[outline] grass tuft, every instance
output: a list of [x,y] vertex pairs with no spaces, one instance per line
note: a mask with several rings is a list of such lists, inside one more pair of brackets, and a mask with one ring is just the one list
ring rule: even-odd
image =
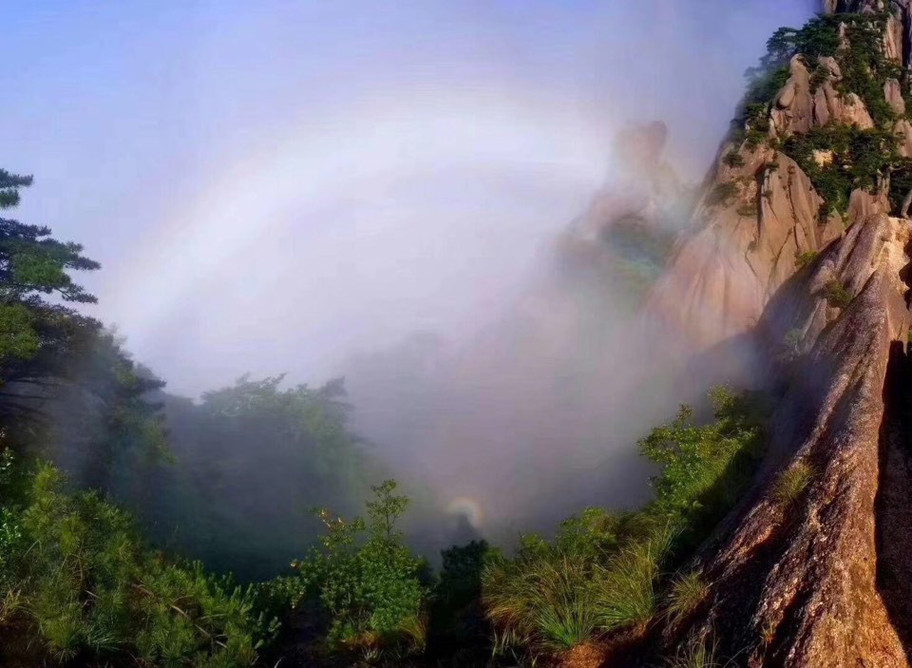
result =
[[667,600],[666,613],[672,623],[678,623],[690,615],[705,598],[708,592],[708,588],[699,571],[693,571],[686,574],[679,575],[671,584]]
[[722,664],[717,661],[717,653],[715,644],[712,640],[706,641],[699,638],[692,638],[678,653],[677,655],[668,661],[669,668],[722,668]]
[[795,502],[805,491],[813,479],[814,475],[813,468],[808,464],[804,462],[798,462],[783,472],[775,484],[773,495],[778,502],[789,505]]

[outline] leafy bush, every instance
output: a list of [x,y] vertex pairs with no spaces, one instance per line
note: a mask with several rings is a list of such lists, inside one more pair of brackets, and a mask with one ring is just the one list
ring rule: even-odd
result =
[[691,407],[682,406],[677,419],[670,424],[654,429],[640,444],[641,453],[661,467],[661,474],[654,479],[655,499],[646,509],[648,515],[682,528],[680,542],[691,544],[702,539],[735,502],[752,477],[763,447],[762,409],[746,396],[739,396],[724,388],[716,388],[710,394],[714,409],[715,421],[701,426],[695,424]]
[[819,255],[818,251],[807,251],[805,252],[796,254],[795,259],[795,265],[797,269],[801,269],[811,264]]
[[66,494],[62,474],[46,464],[35,472],[28,496],[18,513],[22,536],[5,577],[14,579],[21,609],[29,611],[17,621],[30,627],[35,637],[40,638],[49,656],[58,661],[106,661],[134,657],[136,661],[155,665],[250,666],[257,661],[257,650],[276,628],[254,613],[251,591],[234,587],[230,580],[207,575],[199,564],[179,564],[147,551],[137,538],[129,517],[94,493]]
[[842,283],[835,278],[827,283],[824,289],[824,296],[830,306],[836,308],[843,309],[849,306],[853,298],[852,294],[848,291]]
[[315,598],[330,619],[326,644],[332,649],[350,651],[365,657],[401,658],[424,650],[425,636],[424,605],[428,591],[421,578],[427,566],[404,546],[396,524],[408,505],[408,498],[395,494],[397,482],[389,480],[373,488],[375,499],[367,503],[368,520],[357,517],[349,521],[334,516],[324,509],[317,512],[328,532],[307,557],[291,563],[298,576],[279,580],[275,585],[294,607]]
[[809,83],[811,94],[816,93],[816,91],[830,79],[831,73],[830,68],[823,64],[817,64],[814,68],[811,74]]
[[787,82],[790,73],[787,64],[774,65],[768,63],[749,70],[746,74],[747,82],[747,89],[732,122],[732,139],[737,145],[746,140],[747,147],[752,150],[767,141],[770,128],[768,115],[771,102],[779,91]]
[[849,48],[839,51],[838,59],[843,75],[837,88],[843,94],[854,92],[858,94],[864,103],[877,127],[888,128],[897,117],[884,96],[884,86],[888,78],[902,79],[902,71],[889,61],[884,52],[884,35],[886,28],[886,17],[882,15],[863,17],[857,15],[844,21]]
[[[899,160],[896,137],[891,131],[877,130],[861,130],[854,126],[838,125],[829,125],[821,128],[815,128],[805,134],[792,135],[784,144],[784,152],[798,163],[808,176],[830,210],[840,212],[847,211],[851,192],[857,188],[873,192]],[[815,160],[814,151],[832,151],[833,161],[822,165]]]

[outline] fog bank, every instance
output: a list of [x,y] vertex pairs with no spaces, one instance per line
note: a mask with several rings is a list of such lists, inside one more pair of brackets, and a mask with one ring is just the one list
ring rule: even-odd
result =
[[[59,237],[78,239],[106,268],[87,281],[101,301],[91,313],[119,327],[137,357],[169,382],[169,391],[190,395],[227,384],[245,372],[314,383],[347,371],[362,434],[378,452],[410,473],[424,473],[443,498],[483,499],[485,513],[517,522],[561,516],[580,503],[634,503],[646,493],[645,472],[631,455],[635,438],[664,414],[669,400],[647,368],[628,322],[654,258],[642,257],[634,223],[601,256],[602,222],[630,212],[673,230],[685,225],[685,193],[653,193],[654,166],[676,171],[682,189],[701,180],[743,89],[742,72],[755,62],[775,27],[803,23],[817,5],[793,0],[481,3],[218,3],[200,2],[96,7],[67,3],[6,9],[9,38],[0,49],[29,67],[0,75],[18,96],[0,130],[9,168],[38,177],[20,216],[52,226]],[[613,140],[625,127],[660,118],[670,131],[664,159],[643,170]]]

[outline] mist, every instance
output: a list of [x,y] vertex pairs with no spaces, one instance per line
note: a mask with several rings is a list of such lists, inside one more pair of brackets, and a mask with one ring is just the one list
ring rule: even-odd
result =
[[[258,377],[287,373],[287,381],[317,383],[345,374],[356,427],[372,452],[396,471],[426,480],[444,507],[475,503],[481,510],[469,518],[481,532],[545,527],[584,505],[632,506],[648,496],[648,470],[636,459],[635,442],[678,401],[667,385],[674,371],[653,366],[648,350],[675,332],[651,332],[656,341],[645,344],[633,314],[642,296],[637,283],[619,279],[600,260],[584,261],[567,249],[568,239],[597,243],[599,223],[656,205],[664,232],[685,229],[687,191],[701,181],[743,89],[742,72],[755,62],[776,26],[801,24],[818,7],[809,0],[650,0],[631,3],[291,3],[189,2],[115,7],[53,2],[7,9],[10,37],[0,49],[29,65],[2,77],[17,99],[0,133],[9,166],[39,176],[21,218],[52,225],[58,237],[79,239],[106,269],[85,282],[100,298],[90,314],[117,326],[135,357],[167,381],[169,392],[194,397],[249,372]],[[667,124],[668,143],[642,167],[620,148],[616,138],[654,118]],[[659,171],[675,172],[678,187],[671,196],[651,182]]]

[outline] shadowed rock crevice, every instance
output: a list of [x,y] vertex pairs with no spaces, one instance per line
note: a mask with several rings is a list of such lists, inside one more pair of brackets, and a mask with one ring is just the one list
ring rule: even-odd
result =
[[879,487],[875,505],[877,532],[877,587],[886,607],[891,623],[902,641],[908,658],[912,662],[912,363],[903,344],[895,341],[891,347],[884,392],[885,413],[881,431],[879,459]]

